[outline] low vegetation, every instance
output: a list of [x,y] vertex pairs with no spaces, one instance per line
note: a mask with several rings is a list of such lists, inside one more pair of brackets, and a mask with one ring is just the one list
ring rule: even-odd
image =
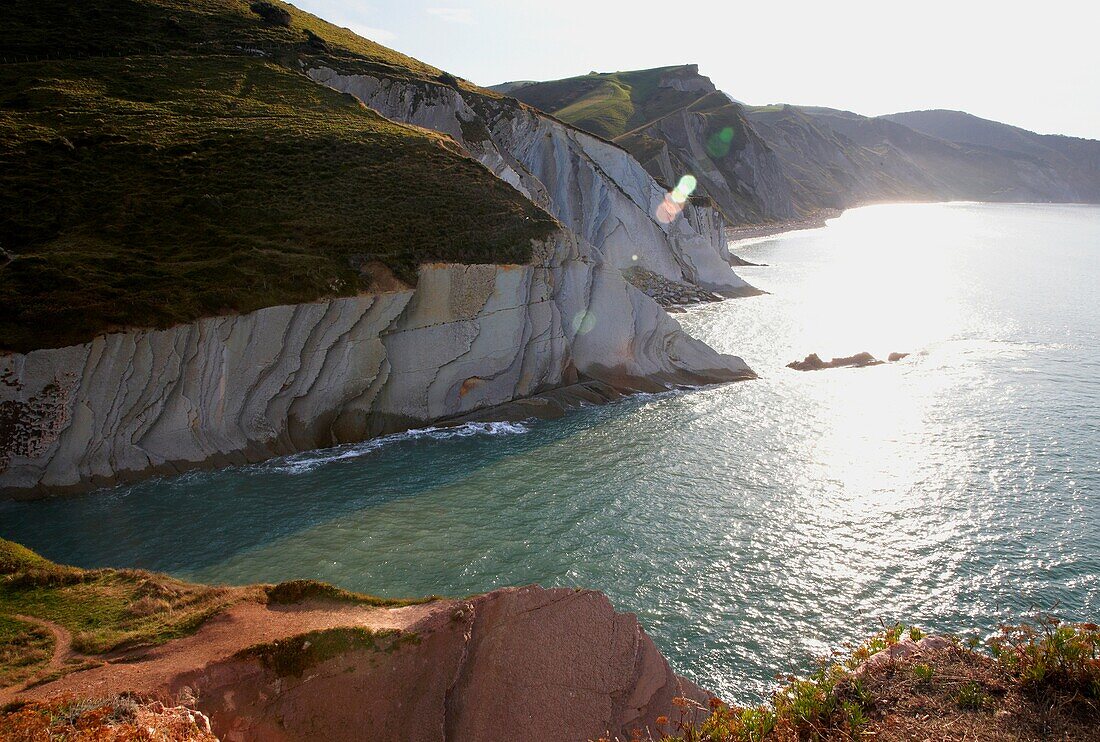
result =
[[[84,342],[101,332],[127,327],[166,327],[200,317],[353,294],[371,288],[372,273],[363,267],[382,262],[407,284],[415,283],[418,266],[425,262],[522,263],[530,259],[532,242],[556,229],[554,220],[459,149],[450,138],[383,119],[350,97],[315,84],[302,68],[323,63],[347,71],[370,71],[429,84],[470,85],[284,4],[223,0],[90,0],[81,3],[17,0],[6,11],[0,41],[7,61],[0,68],[0,288],[0,349],[23,351]],[[273,22],[277,10],[289,15],[289,23]]]
[[945,648],[898,654],[896,660],[863,666],[869,658],[906,640],[917,641],[923,636],[915,628],[906,633],[899,624],[878,635],[842,659],[834,657],[822,662],[807,678],[789,678],[769,703],[754,707],[729,706],[714,698],[706,709],[687,699],[676,699],[680,714],[674,719],[661,718],[661,742],[740,742],[814,740],[1004,740],[1096,740],[1100,722],[1100,631],[1095,624],[1069,624],[1042,615],[1031,625],[1007,626],[986,645],[987,652],[955,642]]
[[25,681],[44,668],[52,656],[55,644],[52,632],[42,626],[29,622],[0,615],[0,687],[6,687]]
[[[57,679],[64,674],[100,664],[103,655],[156,645],[196,632],[207,619],[241,602],[286,606],[308,602],[339,603],[386,608],[394,608],[430,602],[435,596],[417,599],[390,599],[345,590],[316,580],[292,580],[273,585],[241,587],[216,587],[188,583],[162,574],[130,569],[82,569],[56,564],[20,545],[0,538],[0,688],[29,683],[37,685]],[[68,644],[58,648],[54,629],[62,631]],[[53,668],[46,667],[57,652],[61,652]],[[385,637],[378,633],[371,641],[380,642]]]
[[337,656],[356,651],[362,651],[392,653],[404,645],[419,643],[418,634],[393,629],[375,630],[364,627],[343,627],[314,631],[277,641],[252,646],[238,652],[236,656],[241,659],[257,659],[262,666],[272,671],[279,677],[300,677],[309,669]]
[[[97,655],[121,649],[158,644],[193,632],[207,619],[237,601],[257,598],[261,591],[254,588],[227,588],[196,585],[146,571],[104,569],[86,570],[54,564],[16,544],[0,539],[0,615],[8,620],[40,619],[37,631],[48,631],[48,622],[59,626],[71,635],[72,650],[83,655]],[[11,643],[4,643],[4,656],[13,651]],[[10,671],[12,665],[5,663],[0,669]]]
[[287,581],[274,585],[264,587],[268,603],[275,605],[297,604],[307,601],[323,601],[392,608],[426,603],[436,599],[435,595],[416,599],[393,599],[353,592],[320,581],[303,579]]
[[192,716],[183,709],[166,709],[157,702],[126,695],[120,695],[104,699],[82,699],[68,697],[42,702],[13,704],[0,715],[0,738],[9,742],[51,742],[55,740],[69,742],[186,742],[214,742],[217,738],[208,731],[199,727]]

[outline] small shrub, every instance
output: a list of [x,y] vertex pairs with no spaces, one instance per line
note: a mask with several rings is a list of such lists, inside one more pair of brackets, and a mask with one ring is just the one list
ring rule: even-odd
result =
[[127,614],[134,617],[145,617],[160,613],[171,611],[171,605],[167,600],[147,595],[138,599],[129,605],[127,609]]
[[264,644],[258,644],[240,651],[235,655],[239,659],[258,659],[262,666],[274,672],[279,677],[301,677],[306,670],[344,653],[359,650],[394,652],[406,643],[419,643],[419,637],[414,633],[391,629],[375,631],[364,627],[350,627],[315,631]]
[[918,663],[912,667],[913,674],[918,682],[922,684],[930,684],[934,675],[934,670],[929,664],[923,663]]
[[844,701],[842,706],[849,728],[853,734],[857,734],[861,728],[869,723],[868,717],[864,709],[859,703],[851,701]]
[[429,602],[437,598],[433,596],[417,599],[392,599],[352,592],[321,581],[304,579],[286,581],[265,587],[268,604],[287,605],[298,604],[308,600],[340,602],[385,607],[398,607]]
[[252,11],[258,15],[265,21],[271,24],[283,27],[290,27],[291,23],[291,14],[285,9],[277,6],[272,3],[265,0],[258,0],[249,6]]
[[1025,686],[1037,691],[1056,690],[1100,700],[1100,626],[1091,623],[1068,624],[1051,615],[1039,614],[1034,625],[1002,626],[999,635],[989,641],[990,650],[1003,668],[1015,677]]
[[977,682],[968,682],[961,686],[955,695],[955,701],[960,708],[970,710],[979,710],[988,707],[991,703],[991,698],[982,688]]
[[305,29],[305,34],[307,38],[307,45],[311,50],[319,52],[326,52],[330,51],[328,43],[322,38],[309,29]]

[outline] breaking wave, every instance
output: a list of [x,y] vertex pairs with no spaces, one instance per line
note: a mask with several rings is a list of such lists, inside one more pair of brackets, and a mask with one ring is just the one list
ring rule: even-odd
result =
[[274,459],[249,467],[255,470],[292,474],[302,474],[328,464],[348,459],[360,458],[389,445],[403,441],[427,439],[443,440],[483,435],[487,436],[516,435],[529,432],[529,426],[523,422],[470,422],[454,426],[435,426],[405,431],[368,440],[363,442],[310,451]]

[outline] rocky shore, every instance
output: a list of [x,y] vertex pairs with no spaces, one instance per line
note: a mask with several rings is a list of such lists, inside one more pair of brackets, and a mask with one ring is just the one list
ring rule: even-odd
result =
[[[729,241],[738,242],[772,236],[788,232],[821,228],[827,225],[829,220],[839,217],[843,212],[839,209],[821,209],[808,216],[794,219],[758,224],[727,226],[725,230],[725,236]],[[741,263],[750,265],[752,263]]]
[[718,294],[687,283],[675,281],[640,267],[631,267],[623,272],[624,277],[632,285],[667,309],[697,304],[720,301],[726,298]]

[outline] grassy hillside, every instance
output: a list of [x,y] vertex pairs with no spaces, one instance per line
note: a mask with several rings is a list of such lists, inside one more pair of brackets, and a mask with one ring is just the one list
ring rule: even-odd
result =
[[551,114],[565,122],[608,139],[613,139],[695,101],[706,92],[683,91],[668,87],[660,87],[661,78],[682,74],[693,74],[694,66],[679,66],[637,71],[608,73],[596,73],[554,81],[535,83],[512,89],[511,94],[522,101]]
[[258,14],[243,0],[90,0],[77,4],[49,0],[17,0],[7,6],[0,35],[0,153],[0,349],[25,351],[86,341],[101,331],[127,326],[164,327],[204,316],[355,293],[370,288],[370,266],[380,261],[409,283],[423,261],[522,263],[530,258],[530,239],[547,236],[556,226],[551,218],[462,152],[446,137],[386,121],[350,98],[316,85],[301,73],[301,62],[471,87],[434,69],[285,5],[267,3]]
[[[770,162],[745,162],[752,134],[740,105],[716,89],[694,64],[627,72],[597,73],[554,81],[537,83],[514,82],[495,86],[495,90],[507,93],[572,125],[613,141],[632,154],[657,181],[670,188],[687,172],[698,179],[698,196],[709,197],[730,223],[754,222],[789,216],[789,209],[775,189],[777,164]],[[773,181],[768,185],[744,182],[738,171]],[[768,159],[761,146],[754,151]]]
[[[32,682],[39,683],[101,662],[104,654],[158,644],[195,632],[206,620],[238,603],[248,601],[280,606],[312,601],[382,607],[399,607],[435,599],[393,600],[351,592],[322,583],[306,580],[241,587],[220,587],[191,584],[162,574],[130,569],[83,569],[55,564],[23,546],[0,538],[0,688]],[[61,666],[50,666],[50,659],[58,652],[55,636],[62,636],[72,645],[61,654],[71,653]]]

